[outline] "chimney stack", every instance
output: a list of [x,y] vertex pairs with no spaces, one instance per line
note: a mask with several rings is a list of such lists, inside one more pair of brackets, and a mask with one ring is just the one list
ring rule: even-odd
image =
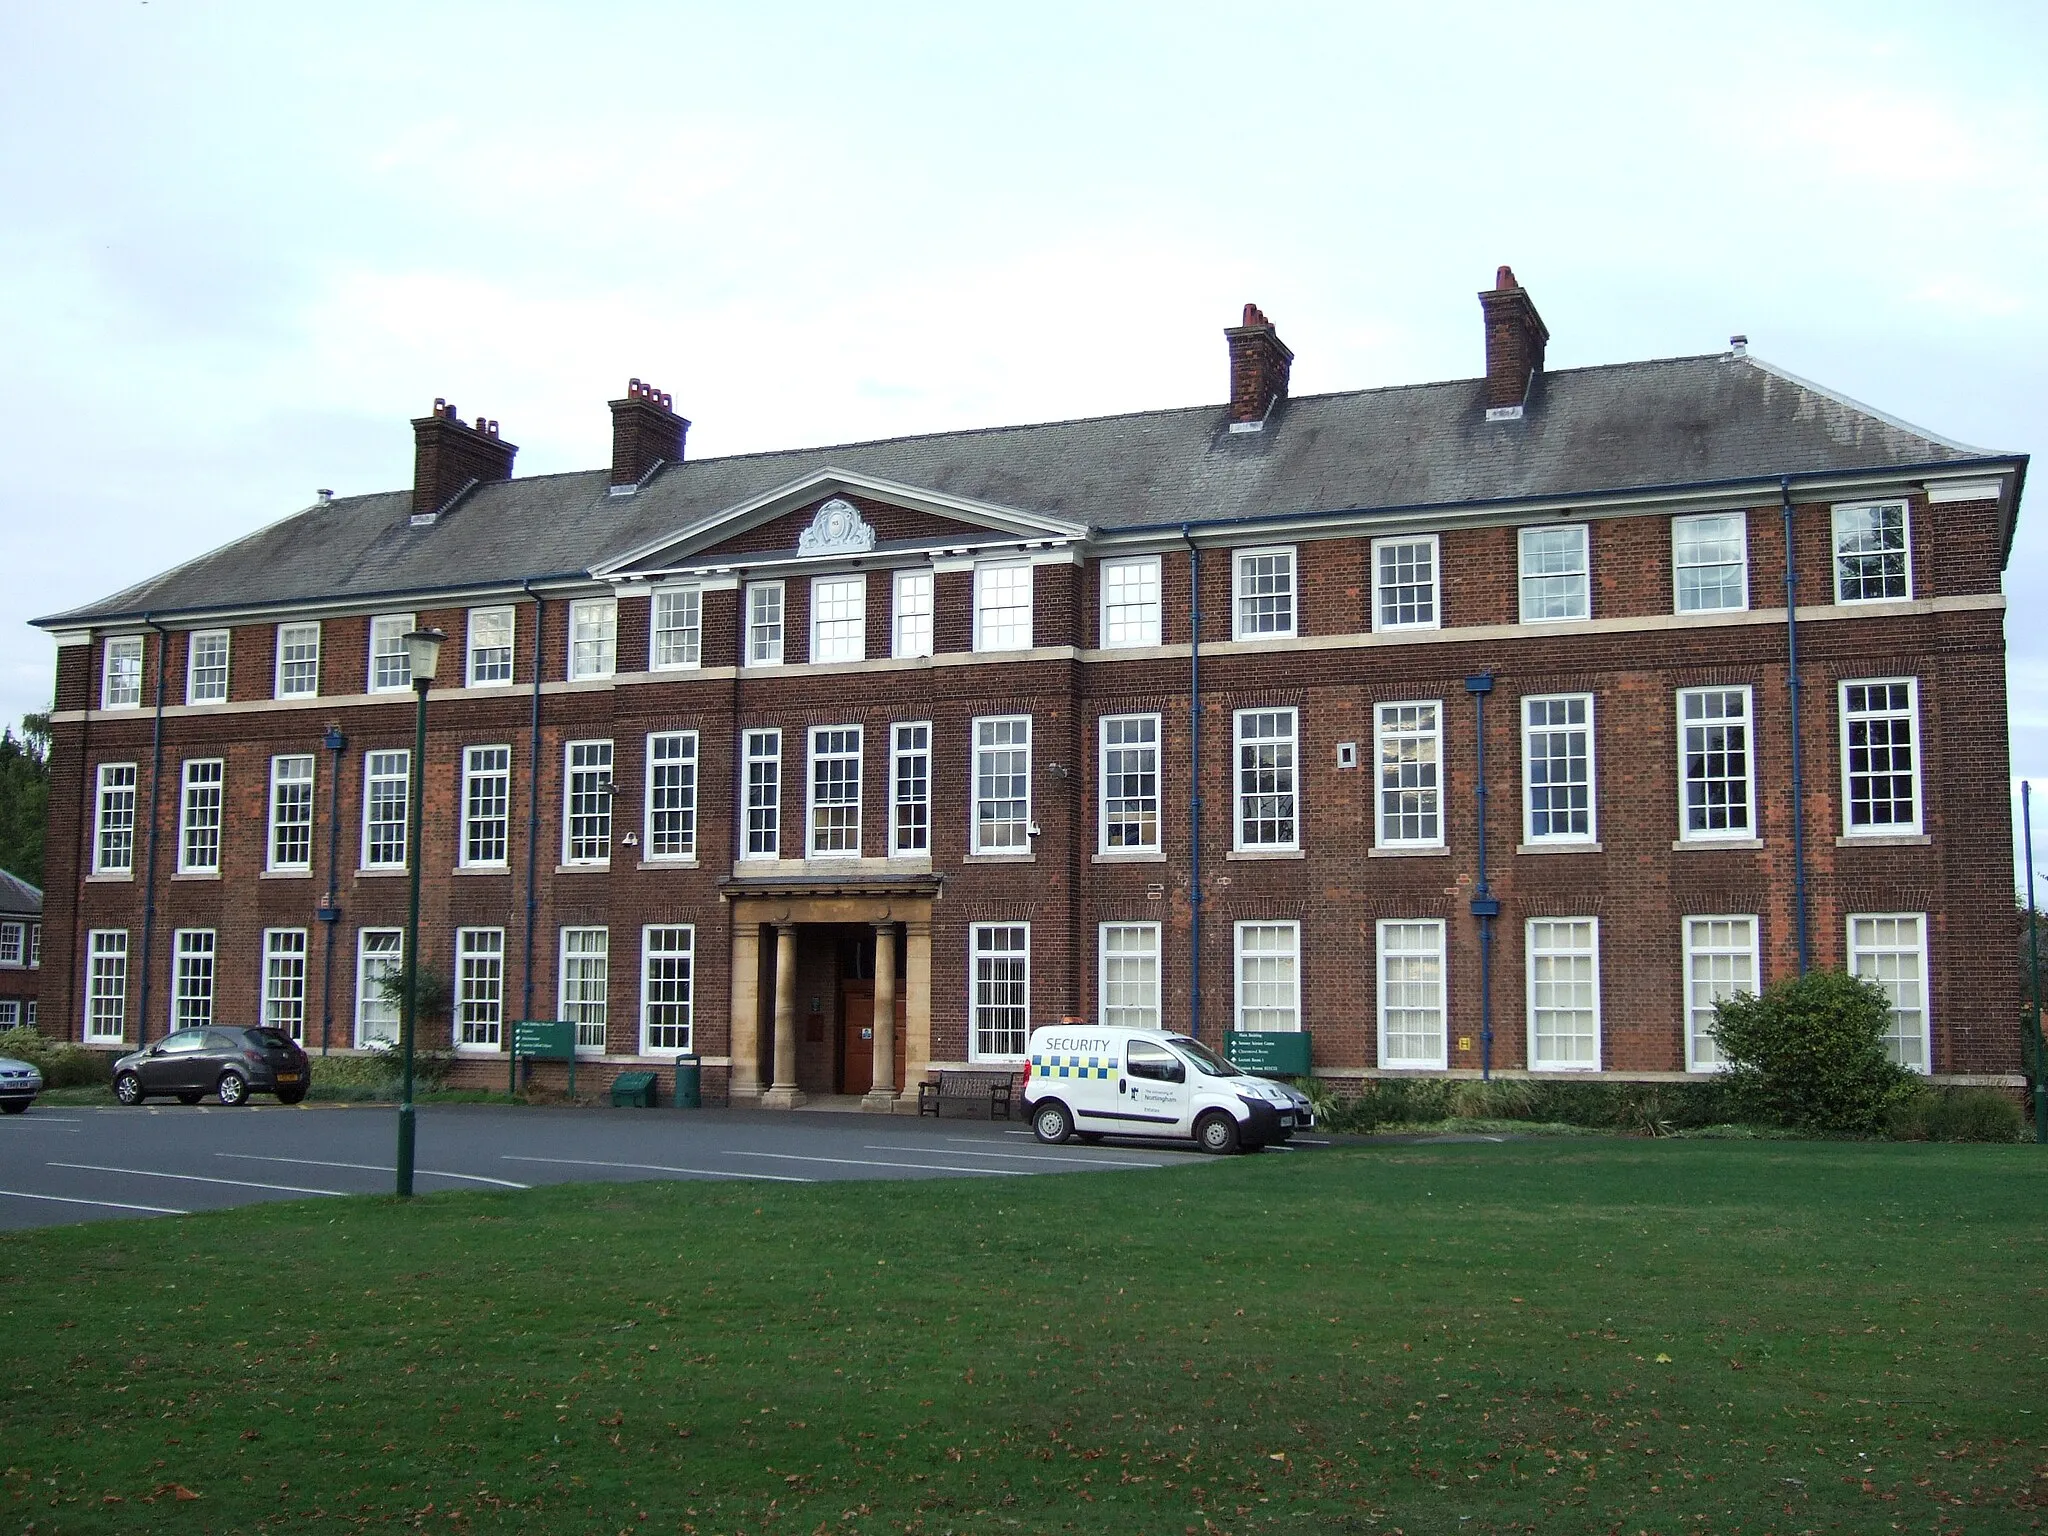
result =
[[1275,327],[1255,304],[1245,304],[1242,326],[1226,328],[1231,370],[1230,427],[1232,431],[1258,431],[1273,407],[1287,396],[1293,353],[1279,340]]
[[1530,396],[1534,379],[1542,373],[1548,332],[1526,290],[1519,285],[1509,265],[1499,266],[1495,289],[1479,294],[1484,316],[1486,356],[1485,405],[1490,419],[1512,419],[1520,416]]
[[613,424],[610,486],[615,489],[636,486],[657,464],[682,462],[689,421],[674,413],[670,394],[636,378],[630,380],[626,398],[609,401]]
[[510,480],[517,447],[500,439],[498,421],[479,418],[472,424],[463,423],[454,405],[437,397],[431,415],[411,421],[415,432],[415,479],[412,502],[415,515],[438,513],[472,481],[487,482]]

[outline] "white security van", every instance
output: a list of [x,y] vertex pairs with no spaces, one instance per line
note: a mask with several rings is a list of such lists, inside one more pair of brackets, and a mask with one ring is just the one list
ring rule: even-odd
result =
[[1227,1153],[1284,1140],[1314,1122],[1307,1098],[1288,1086],[1246,1074],[1194,1038],[1157,1031],[1064,1025],[1033,1030],[1029,1039],[1024,1099],[1038,1140],[1055,1144],[1076,1136],[1093,1142],[1107,1135],[1194,1139],[1204,1152]]

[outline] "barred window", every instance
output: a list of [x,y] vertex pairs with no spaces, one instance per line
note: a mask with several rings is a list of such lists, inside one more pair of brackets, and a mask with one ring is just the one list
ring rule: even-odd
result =
[[1753,800],[1753,763],[1750,736],[1751,692],[1750,688],[1683,690],[1678,695],[1681,764],[1681,837],[1686,840],[1754,837]]
[[1519,532],[1520,620],[1524,623],[1584,619],[1590,616],[1587,526],[1577,525],[1525,528]]
[[275,692],[278,698],[306,698],[318,695],[321,625],[317,622],[280,624],[277,631],[277,665]]
[[1029,986],[1029,924],[974,924],[970,931],[970,1003],[971,1025],[970,1054],[976,1060],[1022,1057],[1030,1029]]
[[569,676],[570,680],[607,678],[614,675],[616,658],[617,603],[614,597],[574,601],[570,606],[570,639]]
[[510,746],[477,746],[465,748],[463,763],[461,862],[464,867],[502,867],[508,863]]
[[810,661],[821,663],[862,661],[865,657],[866,631],[865,599],[867,582],[864,575],[817,577],[812,582],[812,629]]
[[1291,548],[1236,551],[1234,559],[1235,604],[1234,639],[1291,638],[1296,632],[1295,550]]
[[1103,648],[1155,646],[1161,643],[1161,558],[1153,555],[1106,561],[1101,563],[1101,644]]
[[701,662],[701,593],[699,587],[690,586],[656,591],[653,595],[651,616],[652,632],[650,667],[654,670],[696,668]]
[[780,581],[753,583],[745,591],[747,614],[747,665],[780,665],[784,658],[784,588]]
[[893,728],[891,795],[892,857],[930,852],[930,749],[931,727],[927,722],[897,723]]
[[1099,962],[1102,1024],[1110,1028],[1156,1029],[1160,1027],[1161,1003],[1160,948],[1161,925],[1154,923],[1103,923],[1099,930]]
[[744,858],[779,858],[781,735],[779,729],[748,731],[744,736],[746,785]]
[[899,658],[927,657],[934,653],[934,574],[930,569],[899,571],[895,577],[892,621],[893,629],[892,655]]
[[1379,1064],[1384,1067],[1444,1069],[1447,1065],[1445,953],[1445,923],[1441,920],[1384,920],[1377,923]]
[[608,740],[566,743],[565,752],[564,864],[602,864],[610,861],[611,841],[613,743]]
[[1236,998],[1236,1029],[1241,1032],[1291,1032],[1300,1030],[1300,924],[1296,922],[1238,922],[1234,927]]
[[144,639],[140,636],[117,636],[106,640],[103,653],[102,686],[102,709],[138,708],[141,701]]
[[1033,590],[1032,567],[1028,564],[978,565],[974,572],[974,649],[979,652],[1028,649],[1033,645]]
[[220,866],[223,806],[224,762],[220,759],[187,760],[183,766],[178,871],[185,873],[218,873]]
[[274,871],[303,871],[311,868],[314,809],[314,758],[310,754],[273,756],[271,763],[269,849],[269,868]]
[[1379,846],[1442,846],[1444,838],[1441,814],[1441,772],[1440,703],[1434,702],[1379,704],[1376,709],[1379,772],[1375,840]]
[[209,1026],[214,1018],[216,937],[214,929],[178,930],[174,936],[172,1024],[177,1029]]
[[137,767],[132,763],[107,763],[99,766],[95,817],[94,872],[101,874],[132,874],[135,846]]
[[974,721],[975,744],[973,826],[973,852],[1029,852],[1031,749],[1031,717],[1025,716],[980,718]]
[[1438,595],[1438,539],[1434,534],[1417,538],[1384,538],[1373,541],[1374,591],[1372,628],[1378,630],[1437,628],[1440,622]]
[[1745,514],[1732,513],[1674,518],[1673,523],[1673,573],[1675,608],[1678,613],[1741,610],[1748,607],[1748,579]]
[[1844,799],[1847,834],[1917,834],[1921,828],[1916,679],[1909,678],[1843,682],[1840,686],[1841,699]]
[[367,928],[358,931],[356,1046],[364,1049],[397,1041],[400,1031],[400,1003],[386,985],[404,974],[403,930]]
[[1297,739],[1297,712],[1292,708],[1273,710],[1244,710],[1236,712],[1237,798],[1236,835],[1238,849],[1291,850],[1297,846],[1298,831],[1296,785]]
[[560,1018],[575,1025],[577,1050],[604,1052],[608,1017],[608,931],[601,927],[562,929],[560,996]]
[[510,606],[470,609],[467,618],[467,680],[469,687],[510,684],[514,676],[515,610]]
[[1686,917],[1684,921],[1684,978],[1687,1012],[1687,1070],[1714,1071],[1724,1064],[1714,1032],[1716,1003],[1743,994],[1759,994],[1757,918],[1753,915]]
[[281,1031],[300,1043],[305,1037],[308,937],[305,928],[268,929],[264,935],[264,985],[260,1015],[262,1025]]
[[409,614],[373,616],[370,627],[370,657],[369,672],[370,692],[403,691],[411,686],[410,659],[403,637],[414,628],[414,616]]
[[694,858],[697,773],[697,735],[693,732],[668,732],[648,736],[646,858]]
[[1528,973],[1527,998],[1531,1067],[1538,1070],[1598,1070],[1600,1062],[1598,951],[1598,920],[1594,918],[1529,919],[1525,929]]
[[1911,598],[1908,513],[1904,501],[1838,506],[1832,512],[1836,600],[1841,603]]
[[1523,704],[1524,842],[1588,842],[1595,837],[1594,784],[1593,700],[1590,694],[1524,697]]
[[374,750],[365,754],[366,781],[362,864],[365,869],[395,869],[405,867],[407,856],[407,831],[409,768],[409,750]]
[[1100,846],[1102,851],[1157,851],[1160,846],[1160,795],[1158,757],[1159,715],[1104,716],[1100,721]]
[[228,699],[230,633],[226,630],[193,631],[188,642],[187,704],[224,702]]
[[694,928],[686,925],[646,927],[643,931],[642,960],[642,1053],[647,1054],[683,1053],[692,1050],[694,957]]
[[119,1042],[125,1038],[125,1005],[127,988],[128,934],[125,930],[93,930],[88,937],[88,985],[86,1039],[98,1042]]
[[502,928],[462,928],[457,930],[456,987],[456,1046],[461,1049],[498,1050],[502,1042],[505,933]]
[[811,765],[808,854],[814,856],[859,856],[861,845],[862,727],[857,726],[815,727],[810,732]]

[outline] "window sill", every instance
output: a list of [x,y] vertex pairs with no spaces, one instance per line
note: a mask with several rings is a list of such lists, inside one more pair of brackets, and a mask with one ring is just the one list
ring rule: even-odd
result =
[[1548,618],[1522,618],[1517,621],[1521,628],[1560,628],[1570,625],[1583,625],[1591,622],[1590,613],[1576,616]]
[[501,1045],[457,1044],[453,1048],[456,1055],[463,1058],[478,1058],[503,1057],[504,1049]]
[[1671,846],[1673,851],[1694,852],[1733,851],[1754,851],[1763,849],[1763,840],[1756,838],[1728,838],[1718,839],[1674,840]]
[[1129,850],[1111,850],[1098,852],[1092,855],[1090,862],[1096,864],[1108,864],[1131,863],[1137,864],[1166,863],[1166,856],[1163,851]]
[[509,864],[481,864],[477,865],[459,865],[454,867],[451,873],[457,876],[508,876],[512,873]]
[[1602,853],[1603,845],[1598,841],[1572,841],[1521,843],[1516,849],[1517,854],[1551,854]]
[[357,878],[404,878],[409,871],[403,867],[359,867],[354,873]]
[[601,862],[567,863],[557,865],[552,873],[559,875],[594,874],[608,873],[610,869],[609,860]]
[[1014,853],[998,853],[971,853],[963,856],[962,863],[969,865],[1008,864],[1032,864],[1037,862],[1036,852]]
[[1869,834],[1861,835],[1849,834],[1836,837],[1836,846],[1843,848],[1860,846],[1879,847],[1910,847],[1931,846],[1933,838],[1926,834]]
[[1374,858],[1448,857],[1449,848],[1444,845],[1414,847],[1397,845],[1393,846],[1374,846],[1368,850],[1367,857]]
[[90,874],[83,878],[85,884],[95,884],[133,883],[134,877],[132,871],[123,873],[110,872]]
[[1305,858],[1305,851],[1298,849],[1255,849],[1233,849],[1227,852],[1225,856],[1228,861],[1249,861],[1300,860]]
[[222,877],[219,871],[177,871],[170,878],[175,882],[218,882]]
[[699,859],[692,857],[656,857],[640,860],[635,867],[640,870],[657,869],[670,869],[693,870],[701,867]]
[[303,869],[289,869],[275,870],[269,869],[259,872],[258,878],[266,880],[311,879],[314,874],[310,868]]

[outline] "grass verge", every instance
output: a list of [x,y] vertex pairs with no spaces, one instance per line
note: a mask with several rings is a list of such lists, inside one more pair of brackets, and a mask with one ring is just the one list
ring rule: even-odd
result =
[[0,1285],[14,1357],[0,1400],[7,1507],[19,1530],[286,1529],[350,1522],[448,1530],[971,1532],[2015,1531],[2038,1528],[2048,1504],[2042,1206],[2048,1161],[2027,1147],[1585,1140],[1367,1148],[1114,1175],[836,1186],[624,1185],[256,1207],[190,1219],[52,1229],[0,1237]]

